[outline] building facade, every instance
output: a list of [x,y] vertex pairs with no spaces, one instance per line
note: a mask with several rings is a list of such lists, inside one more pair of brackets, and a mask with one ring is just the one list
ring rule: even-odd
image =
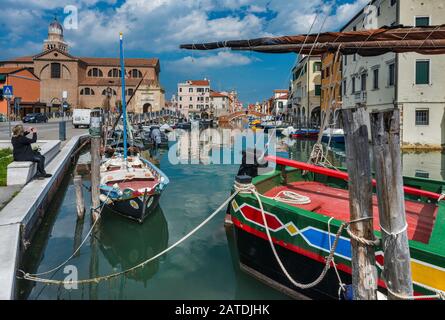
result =
[[[64,39],[62,25],[55,19],[48,28],[48,37],[43,44],[44,51],[36,55],[21,57],[0,61],[0,67],[17,67],[28,68],[41,80],[40,97],[40,102],[46,106],[45,111],[58,111],[66,95],[66,102],[73,108],[90,108],[105,107],[116,108],[121,105],[122,93],[120,62],[118,58],[106,58],[76,57],[69,54],[69,48]],[[129,58],[125,60],[125,71],[127,100],[137,90],[134,97],[128,107],[129,112],[138,113],[161,110],[165,105],[164,91],[160,84],[159,78],[160,70],[160,64],[158,59]]]
[[210,106],[211,112],[214,117],[219,117],[225,115],[229,113],[230,106],[230,102],[229,93],[225,92],[219,92],[211,90],[210,95]]
[[206,79],[202,80],[189,80],[183,83],[178,83],[178,100],[179,110],[189,119],[197,116],[200,117],[202,112],[210,109],[210,81]]
[[[396,105],[401,109],[401,138],[402,146],[406,148],[420,147],[435,148],[442,148],[445,144],[445,82],[442,75],[445,68],[445,57],[440,55],[431,56],[414,53],[388,53],[377,57],[362,57],[358,55],[343,56],[343,81],[342,85],[343,103],[344,108],[353,107],[359,104],[365,104],[369,111],[392,108]],[[345,25],[341,31],[347,31],[377,28],[383,26],[399,25],[412,26],[440,25],[445,23],[445,3],[441,0],[374,0]]]
[[[14,105],[14,100],[11,100],[8,111],[8,101],[4,99],[0,101],[0,113],[6,116],[7,114],[23,116],[39,107],[40,93],[40,79],[28,69],[20,67],[14,67],[8,68],[0,67],[0,90],[5,86],[13,86],[13,91],[14,99],[20,99],[20,103]],[[20,106],[20,108],[14,108],[14,106]]]
[[341,115],[340,111],[342,98],[341,96],[342,74],[342,70],[341,55],[337,55],[333,53],[327,53],[322,55],[321,87],[321,116],[322,121],[326,115],[330,115],[330,124],[340,126],[342,121],[339,118]]
[[292,78],[290,98],[292,102],[292,109],[295,110],[297,121],[299,126],[320,126],[321,108],[321,70],[322,65],[320,56],[305,56],[301,55],[297,64],[292,70]]

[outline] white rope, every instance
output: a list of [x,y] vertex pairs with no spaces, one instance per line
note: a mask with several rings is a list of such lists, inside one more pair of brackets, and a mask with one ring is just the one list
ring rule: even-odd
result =
[[345,222],[341,225],[337,233],[333,246],[330,251],[329,255],[326,259],[325,266],[317,279],[310,283],[304,284],[298,282],[289,274],[277,252],[271,236],[264,209],[260,194],[257,191],[253,184],[243,184],[235,183],[235,189],[241,193],[252,193],[256,198],[259,204],[261,210],[263,222],[269,243],[276,260],[281,270],[287,278],[292,284],[298,288],[303,289],[308,289],[314,287],[320,283],[325,277],[327,273],[330,268],[332,260],[336,250],[340,236],[346,225]]
[[408,224],[404,224],[406,225],[400,230],[396,232],[390,232],[388,231],[380,225],[381,230],[387,235],[391,237],[392,238],[397,238],[397,236],[405,232],[408,228]]
[[[339,283],[338,296],[339,300],[341,300],[341,291],[346,292],[346,284],[344,284],[342,280],[338,271],[337,266],[335,262],[335,257],[333,257],[332,261],[336,275],[338,279]],[[330,250],[332,250],[331,235],[330,227],[331,223],[334,219],[334,217],[331,217],[328,222],[328,234],[329,246]]]
[[241,191],[245,190],[245,188],[240,188],[240,191],[235,192],[219,207],[207,218],[200,224],[186,235],[166,249],[162,251],[156,255],[128,269],[112,274],[89,279],[73,281],[64,281],[40,278],[30,274],[26,273],[23,274],[23,279],[30,281],[38,282],[43,283],[54,285],[68,285],[79,284],[98,283],[102,281],[111,279],[126,274],[143,267],[149,263],[168,253],[173,249],[181,244],[193,235],[203,227],[210,221],[234,199],[237,194]]
[[311,203],[311,199],[307,196],[304,196],[297,193],[291,191],[283,190],[284,191],[280,191],[277,195],[273,197],[270,197],[262,196],[277,201],[289,204],[302,204],[302,205]]
[[417,300],[434,299],[445,300],[445,292],[436,290],[432,290],[436,292],[436,293],[432,295],[425,295],[413,296],[409,296],[401,294],[396,293],[389,289],[388,284],[387,286],[387,290],[390,294],[399,299],[404,300]]

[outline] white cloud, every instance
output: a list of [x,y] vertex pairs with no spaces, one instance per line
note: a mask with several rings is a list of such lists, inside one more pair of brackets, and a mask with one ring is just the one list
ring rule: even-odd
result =
[[253,59],[247,56],[229,51],[221,51],[215,54],[207,54],[201,57],[187,56],[179,60],[173,61],[167,63],[167,68],[174,70],[178,72],[189,72],[192,70],[199,71],[217,68],[223,68],[230,67],[247,65],[251,63]]

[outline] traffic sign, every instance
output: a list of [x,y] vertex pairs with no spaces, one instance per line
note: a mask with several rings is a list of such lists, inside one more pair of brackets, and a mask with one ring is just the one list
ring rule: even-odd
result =
[[13,95],[13,87],[11,86],[4,86],[3,89],[3,96],[7,99],[11,99]]

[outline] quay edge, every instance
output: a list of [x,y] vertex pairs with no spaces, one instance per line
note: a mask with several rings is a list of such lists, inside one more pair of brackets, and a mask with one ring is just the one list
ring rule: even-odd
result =
[[34,234],[38,228],[53,197],[71,163],[71,156],[88,136],[88,134],[83,134],[72,138],[60,151],[54,159],[50,162],[46,168],[48,173],[54,174],[50,179],[42,180],[34,180],[28,183],[6,207],[1,211],[0,218],[0,300],[12,300],[16,298],[16,274],[20,261],[28,243],[32,240]]

